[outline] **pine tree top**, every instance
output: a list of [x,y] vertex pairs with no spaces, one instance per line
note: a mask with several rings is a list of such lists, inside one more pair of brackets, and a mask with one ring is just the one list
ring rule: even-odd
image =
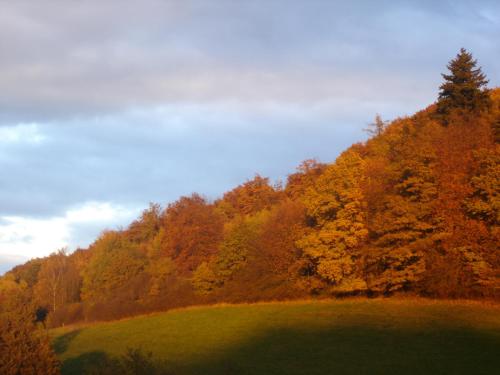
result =
[[448,63],[447,67],[451,74],[441,74],[445,81],[440,87],[440,91],[438,101],[438,112],[442,115],[446,115],[453,109],[458,109],[470,111],[480,111],[489,108],[489,98],[485,88],[488,82],[480,67],[476,68],[477,62],[472,55],[463,48],[461,48],[460,52]]

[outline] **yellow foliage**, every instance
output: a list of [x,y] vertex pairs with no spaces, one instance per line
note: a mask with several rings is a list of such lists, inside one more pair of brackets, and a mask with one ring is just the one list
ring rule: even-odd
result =
[[337,283],[354,272],[354,251],[364,240],[368,233],[365,222],[366,206],[361,187],[364,182],[364,161],[357,152],[350,150],[340,156],[335,163],[327,167],[324,173],[317,180],[314,186],[308,190],[303,200],[309,216],[313,221],[314,225],[310,233],[296,243],[302,249],[305,255],[309,257],[315,262],[317,274],[322,278],[332,283]]

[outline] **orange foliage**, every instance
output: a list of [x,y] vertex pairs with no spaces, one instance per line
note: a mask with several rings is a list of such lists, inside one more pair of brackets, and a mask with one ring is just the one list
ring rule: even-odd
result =
[[281,196],[281,192],[270,186],[269,179],[256,175],[254,179],[250,180],[230,191],[224,194],[223,198],[215,203],[221,211],[229,218],[233,218],[237,215],[242,215],[253,214],[271,207],[278,202]]
[[216,253],[218,245],[222,238],[223,228],[223,218],[215,209],[213,205],[207,203],[205,199],[195,193],[190,197],[183,197],[173,204],[169,205],[164,215],[162,224],[165,230],[164,239],[162,246],[162,253],[174,260],[180,273],[193,271],[205,259]]

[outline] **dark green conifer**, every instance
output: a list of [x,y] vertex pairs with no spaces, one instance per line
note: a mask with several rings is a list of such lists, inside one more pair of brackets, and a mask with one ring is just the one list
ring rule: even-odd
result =
[[437,110],[438,114],[444,117],[450,113],[454,109],[473,112],[479,112],[490,108],[490,99],[486,87],[488,82],[480,67],[476,68],[477,61],[473,59],[472,54],[462,48],[455,59],[451,60],[447,66],[451,74],[442,74],[445,81],[440,87],[440,91],[437,106]]

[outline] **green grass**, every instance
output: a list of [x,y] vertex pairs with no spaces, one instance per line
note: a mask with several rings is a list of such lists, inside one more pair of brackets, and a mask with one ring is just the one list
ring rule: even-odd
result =
[[63,374],[81,374],[86,363],[123,354],[129,346],[152,352],[155,358],[168,360],[165,366],[175,374],[194,374],[207,375],[240,374],[285,375],[304,374],[500,374],[500,306],[466,302],[437,302],[422,300],[356,300],[279,303],[245,305],[226,305],[185,309],[109,323],[102,323],[80,328],[70,327],[54,330],[54,346],[63,363]]

